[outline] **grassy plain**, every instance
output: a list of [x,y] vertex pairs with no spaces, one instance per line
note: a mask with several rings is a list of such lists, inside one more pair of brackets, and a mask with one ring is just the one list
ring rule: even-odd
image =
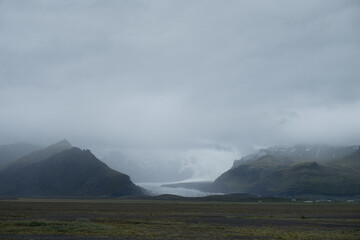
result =
[[0,239],[124,239],[340,239],[360,239],[360,203],[253,203],[219,202],[162,201],[158,200],[123,200],[119,199],[99,200],[71,200],[49,199],[20,199],[0,201]]

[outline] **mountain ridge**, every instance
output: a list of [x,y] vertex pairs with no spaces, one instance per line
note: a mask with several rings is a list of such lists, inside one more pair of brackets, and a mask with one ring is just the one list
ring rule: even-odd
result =
[[50,157],[55,154],[59,153],[65,150],[69,149],[73,147],[68,141],[64,139],[45,148],[32,152],[29,154],[13,162],[13,164],[29,164],[34,162],[38,162],[46,159]]
[[26,143],[12,143],[14,144],[2,145],[0,147],[0,168],[5,165],[17,160],[20,158],[40,149],[40,147],[32,144]]
[[349,155],[355,151],[359,149],[359,145],[344,146],[316,145],[299,144],[292,146],[274,146],[267,148],[260,149],[256,152],[245,156],[238,160],[234,160],[233,167],[235,167],[245,161],[250,161],[255,160],[261,157],[266,155],[270,155],[275,157],[280,160],[280,159],[289,164],[292,164],[301,162],[318,161],[318,162],[331,160],[332,159],[334,160],[345,157]]
[[[245,156],[241,161],[235,161],[233,167],[218,177],[213,183],[213,189],[221,190],[228,192],[243,192],[260,195],[289,195],[310,194],[333,195],[355,195],[360,194],[360,151],[358,146],[342,147],[321,146],[322,150],[326,149],[329,151],[324,153],[321,158],[313,153],[319,154],[319,150],[315,145],[312,155],[308,155],[301,160],[302,156],[299,150],[288,150],[291,148],[278,148],[274,147],[263,150],[249,156]],[[310,149],[302,147],[304,151],[309,153]],[[336,152],[338,157],[334,157]]]
[[128,175],[121,173],[109,168],[106,164],[97,159],[89,150],[82,150],[72,146],[66,141],[62,141],[46,148],[32,153],[12,163],[0,170],[0,197],[117,197],[127,195],[140,195],[144,193],[144,190],[133,183]]

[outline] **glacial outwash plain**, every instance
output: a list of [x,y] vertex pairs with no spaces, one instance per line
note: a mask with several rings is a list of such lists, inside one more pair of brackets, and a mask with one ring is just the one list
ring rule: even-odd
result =
[[1,200],[0,205],[0,239],[52,239],[56,240],[69,239],[290,239],[359,239],[360,227],[360,204],[343,202],[322,203],[258,202],[227,202],[219,201],[213,202],[158,200],[135,200],[121,199],[99,200],[24,199],[16,200]]

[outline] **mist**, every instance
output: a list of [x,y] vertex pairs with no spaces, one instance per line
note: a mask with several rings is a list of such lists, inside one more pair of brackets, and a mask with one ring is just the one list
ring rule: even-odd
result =
[[[65,138],[75,146],[89,149],[111,166],[120,171],[124,161],[169,173],[167,180],[175,181],[185,179],[213,179],[231,166],[233,161],[262,147],[303,143],[316,143],[338,145],[360,144],[360,31],[358,25],[360,21],[360,2],[355,0],[286,1],[158,1],[18,1],[2,0],[0,6],[0,144],[19,142],[29,142],[45,146]],[[165,181],[145,176],[137,181]]]

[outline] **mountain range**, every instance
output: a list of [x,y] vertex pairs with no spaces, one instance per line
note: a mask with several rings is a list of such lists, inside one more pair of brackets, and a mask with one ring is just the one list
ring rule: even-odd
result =
[[65,140],[64,140],[46,148],[32,152],[16,160],[8,161],[0,166],[0,197],[117,197],[125,195],[136,195],[143,194],[144,190],[136,185],[131,181],[129,176],[111,169],[104,163],[98,159],[88,150],[82,150],[73,146]]
[[[346,147],[319,145],[298,145],[293,147],[273,147],[262,149],[233,162],[233,166],[212,182],[201,183],[184,183],[165,185],[169,187],[181,187],[197,189],[203,191],[221,193],[240,193],[261,196],[277,196],[281,197],[318,195],[327,196],[360,196],[360,146],[350,146]],[[29,144],[16,144],[0,146],[0,198],[19,197],[57,197],[104,198],[147,194],[146,190],[135,185],[127,175],[112,169],[93,155],[90,150],[84,150],[72,146],[68,141],[64,140],[42,149]]]

